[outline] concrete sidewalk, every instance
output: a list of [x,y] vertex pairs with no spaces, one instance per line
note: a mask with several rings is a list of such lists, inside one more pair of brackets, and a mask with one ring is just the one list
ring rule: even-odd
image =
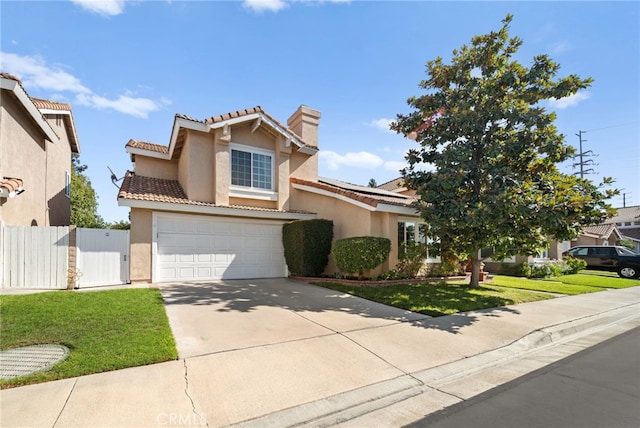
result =
[[[310,337],[190,357],[175,361],[0,391],[1,427],[34,426],[55,427],[79,426],[106,427],[171,426],[226,426],[230,425],[271,426],[328,426],[340,423],[349,426],[398,426],[505,382],[581,348],[564,346],[562,353],[549,346],[590,333],[590,343],[607,335],[597,331],[620,332],[640,324],[640,286],[441,317],[391,321],[352,330],[334,330],[317,318],[314,322],[327,331]],[[533,362],[525,358],[541,350],[548,352]]]

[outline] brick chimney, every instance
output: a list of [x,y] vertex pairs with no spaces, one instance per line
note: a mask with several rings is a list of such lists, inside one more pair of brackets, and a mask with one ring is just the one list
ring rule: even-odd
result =
[[307,144],[318,148],[318,130],[319,120],[321,116],[320,112],[303,105],[301,105],[291,116],[288,120],[287,123],[290,129],[303,139]]

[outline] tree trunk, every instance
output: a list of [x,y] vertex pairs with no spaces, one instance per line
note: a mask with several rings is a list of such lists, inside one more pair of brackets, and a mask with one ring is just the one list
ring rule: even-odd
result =
[[481,260],[477,257],[471,257],[471,273],[470,286],[474,287],[478,287],[480,278]]

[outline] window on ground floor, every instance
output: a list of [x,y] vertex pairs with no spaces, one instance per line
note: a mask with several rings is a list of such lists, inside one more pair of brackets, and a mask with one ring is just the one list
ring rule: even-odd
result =
[[[434,241],[427,236],[427,224],[425,223],[413,221],[402,221],[398,223],[398,248],[401,248],[402,244],[409,242],[418,242],[424,244],[432,244]],[[440,262],[440,257],[429,253],[429,245],[427,245],[425,251],[425,259],[429,262]]]

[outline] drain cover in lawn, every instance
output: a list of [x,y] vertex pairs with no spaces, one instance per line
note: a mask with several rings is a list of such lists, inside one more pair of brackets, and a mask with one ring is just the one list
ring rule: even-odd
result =
[[0,352],[0,378],[5,379],[21,376],[48,369],[60,361],[64,360],[68,356],[69,352],[68,348],[62,345],[54,344],[47,344],[45,345],[35,345],[5,350]]

